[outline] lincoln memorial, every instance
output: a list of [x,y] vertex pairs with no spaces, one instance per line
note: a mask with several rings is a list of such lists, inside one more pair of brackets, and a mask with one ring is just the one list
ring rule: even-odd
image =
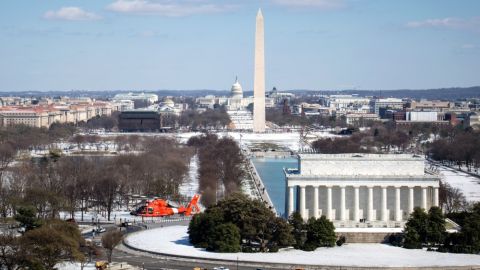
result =
[[358,227],[362,222],[374,227],[402,227],[415,206],[428,210],[431,206],[438,206],[439,188],[439,177],[425,172],[425,161],[423,157],[409,154],[298,154],[298,169],[285,169],[286,183],[286,213],[291,214],[296,211],[300,213],[305,220],[311,217],[319,217],[324,215],[338,226],[343,227]]

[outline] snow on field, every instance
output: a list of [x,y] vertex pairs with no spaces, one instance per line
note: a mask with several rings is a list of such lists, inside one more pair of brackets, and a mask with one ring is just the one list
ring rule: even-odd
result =
[[473,202],[480,201],[480,179],[463,172],[458,171],[444,166],[438,166],[439,172],[443,175],[442,180],[450,184],[452,187],[460,189],[465,196],[467,200]]
[[[75,262],[64,262],[56,265],[56,269],[61,270],[81,270],[81,267],[79,263]],[[128,264],[124,262],[115,262],[110,264],[109,265],[108,269],[115,270],[113,269],[133,270],[140,269],[139,267],[135,267]],[[89,263],[84,266],[83,270],[94,270],[96,269],[94,261],[93,263]]]
[[[80,270],[81,268],[80,263],[68,262],[64,262],[56,265],[56,268],[59,270]],[[95,263],[89,263],[84,266],[83,270],[95,270]]]
[[320,248],[313,252],[306,252],[298,250],[289,249],[283,250],[277,253],[264,253],[260,254],[244,253],[214,253],[195,248],[189,244],[186,226],[172,226],[162,228],[138,232],[128,236],[125,240],[127,244],[140,249],[168,254],[188,255],[193,257],[234,260],[247,261],[294,264],[358,266],[376,266],[384,267],[388,266],[397,267],[430,266],[453,266],[480,265],[480,255],[440,253],[436,252],[430,252],[423,250],[412,250],[380,244],[347,244],[341,247],[327,248]]
[[[239,142],[243,145],[249,145],[257,143],[270,143],[285,147],[295,151],[300,148],[300,134],[297,132],[268,133],[259,133],[261,134],[253,133],[229,132],[228,131],[215,133],[220,137],[229,136]],[[313,141],[319,138],[334,137],[338,136],[327,132],[315,132],[308,135],[307,138],[308,141]],[[177,137],[180,142],[185,143],[189,138],[195,136],[203,134],[199,133],[187,132],[189,133],[178,133]]]
[[[103,213],[99,213],[95,211],[84,212],[83,216],[83,220],[82,221],[82,216],[80,211],[78,211],[74,213],[74,218],[77,222],[80,221],[88,222],[97,221],[97,220],[103,223],[108,221],[108,220],[107,216]],[[117,211],[112,211],[110,218],[110,222],[113,223],[119,223],[121,218],[123,220],[121,221],[129,220],[127,221],[132,221],[136,218],[137,219],[141,219],[138,217],[132,216],[129,211],[115,210]],[[64,212],[60,213],[60,218],[64,219],[68,219],[72,216],[68,213]]]

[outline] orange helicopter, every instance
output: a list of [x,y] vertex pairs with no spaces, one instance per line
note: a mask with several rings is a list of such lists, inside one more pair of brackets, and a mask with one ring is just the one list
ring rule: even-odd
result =
[[197,203],[201,195],[195,194],[190,202],[187,207],[174,205],[166,200],[160,199],[147,200],[138,208],[129,214],[146,217],[160,217],[169,216],[177,214],[182,214],[189,217],[193,213],[197,213],[201,211]]

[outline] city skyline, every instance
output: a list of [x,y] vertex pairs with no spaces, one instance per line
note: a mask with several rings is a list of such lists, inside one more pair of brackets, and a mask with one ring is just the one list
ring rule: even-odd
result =
[[418,89],[448,87],[466,87],[480,84],[477,73],[480,67],[480,1],[423,1],[419,3],[413,1],[391,2],[351,0],[308,0],[222,1],[204,0],[198,1],[108,0],[101,1],[30,1],[1,3],[0,13],[0,71],[3,75],[0,84],[0,91],[53,90],[107,90],[208,89],[221,90],[228,89],[236,76],[247,91],[253,89],[254,16],[261,7],[267,22],[265,26],[266,70],[266,91],[275,86],[281,89],[341,90],[346,89]]

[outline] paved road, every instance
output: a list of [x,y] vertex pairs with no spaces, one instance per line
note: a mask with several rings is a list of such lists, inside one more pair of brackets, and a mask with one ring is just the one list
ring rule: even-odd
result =
[[180,270],[191,270],[196,267],[199,267],[203,269],[211,269],[222,266],[232,270],[245,270],[268,269],[276,269],[260,264],[257,266],[244,266],[240,261],[238,264],[234,263],[227,264],[209,263],[199,263],[192,260],[168,257],[164,257],[156,255],[144,254],[143,255],[138,252],[126,251],[124,250],[128,248],[120,247],[122,248],[114,250],[113,259],[116,262],[125,262],[131,265],[146,269],[147,270],[173,269]]
[[[132,250],[120,244],[113,252],[112,260],[119,263],[123,262],[149,270],[168,269],[191,270],[196,267],[211,269],[222,266],[229,268],[231,270],[254,270],[259,268],[264,269],[269,269],[259,265],[259,267],[251,267],[243,266],[241,262],[237,263],[224,264],[212,263],[199,263],[189,259],[176,258],[167,256],[163,256],[145,253]],[[188,225],[188,221],[179,221],[166,224],[148,224],[151,226],[159,226]],[[137,228],[131,228],[131,230],[139,230],[138,226]]]
[[[217,264],[206,264],[204,263],[200,264],[193,262],[177,260],[173,260],[170,258],[155,257],[148,255],[143,256],[129,253],[116,249],[113,255],[113,260],[116,262],[125,262],[131,265],[146,269],[147,270],[172,269],[185,270],[191,270],[195,267],[198,267],[210,269],[221,266],[221,265]],[[232,270],[237,270],[236,266],[230,266],[222,265],[227,267]],[[239,267],[238,270],[249,270],[254,268],[245,268]]]

